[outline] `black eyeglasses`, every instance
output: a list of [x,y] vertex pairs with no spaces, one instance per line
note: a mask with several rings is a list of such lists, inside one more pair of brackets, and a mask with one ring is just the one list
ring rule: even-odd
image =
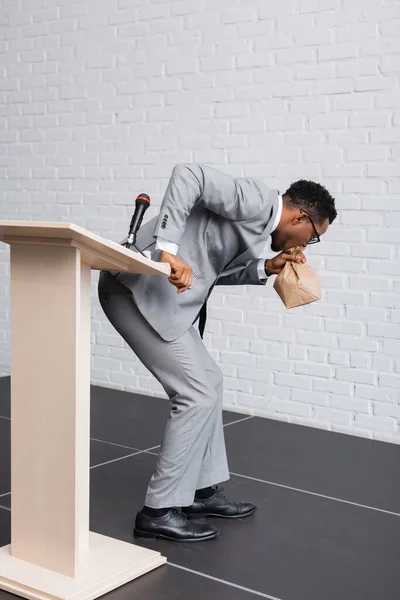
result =
[[321,240],[317,230],[313,221],[309,215],[304,211],[299,211],[306,215],[311,223],[315,233],[315,237],[313,237],[308,241],[308,245],[319,243]]

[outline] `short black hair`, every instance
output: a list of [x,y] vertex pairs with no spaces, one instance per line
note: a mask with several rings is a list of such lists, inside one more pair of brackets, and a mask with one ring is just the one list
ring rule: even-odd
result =
[[328,219],[330,224],[333,222],[337,215],[335,204],[335,200],[321,184],[306,180],[299,180],[291,185],[284,195],[287,197],[287,203],[291,206],[301,209],[309,213],[311,217],[320,223]]

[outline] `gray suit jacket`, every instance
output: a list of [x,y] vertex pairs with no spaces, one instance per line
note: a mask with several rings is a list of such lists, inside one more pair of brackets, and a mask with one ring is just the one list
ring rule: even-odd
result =
[[257,268],[259,258],[268,240],[278,208],[278,190],[270,190],[261,180],[242,178],[233,178],[210,167],[191,164],[176,166],[173,170],[158,216],[145,223],[139,230],[136,243],[139,249],[151,251],[151,258],[158,262],[161,253],[155,249],[156,238],[179,244],[178,256],[192,267],[192,287],[179,295],[166,277],[161,276],[120,273],[116,278],[131,290],[134,300],[143,316],[164,340],[171,341],[181,336],[195,321],[204,302],[214,285],[265,284],[259,279]]

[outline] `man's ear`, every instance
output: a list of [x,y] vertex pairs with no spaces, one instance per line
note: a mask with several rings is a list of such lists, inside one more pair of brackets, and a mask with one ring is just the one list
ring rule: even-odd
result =
[[302,223],[303,222],[307,219],[307,215],[301,212],[295,214],[292,221],[293,225],[297,225]]

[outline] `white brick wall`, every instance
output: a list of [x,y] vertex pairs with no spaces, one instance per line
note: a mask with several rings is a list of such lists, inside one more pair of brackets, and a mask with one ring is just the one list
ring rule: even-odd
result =
[[[400,3],[394,0],[282,0],[273,3],[262,0],[4,0],[1,4],[0,161],[3,219],[69,220],[117,241],[125,234],[136,194],[143,190],[151,195],[154,203],[147,217],[155,215],[172,169],[177,162],[204,162],[234,175],[258,176],[283,192],[298,177],[319,180],[337,197],[339,216],[323,244],[309,249],[309,262],[319,270],[324,292],[323,302],[287,312],[271,286],[216,290],[212,297],[206,344],[226,375],[225,406],[244,412],[400,443],[400,189],[399,170],[400,148]],[[93,381],[108,386],[160,395],[161,387],[135,359],[103,317],[95,296],[95,276],[93,283]],[[3,374],[9,370],[8,252],[2,245],[0,269],[0,361]]]

